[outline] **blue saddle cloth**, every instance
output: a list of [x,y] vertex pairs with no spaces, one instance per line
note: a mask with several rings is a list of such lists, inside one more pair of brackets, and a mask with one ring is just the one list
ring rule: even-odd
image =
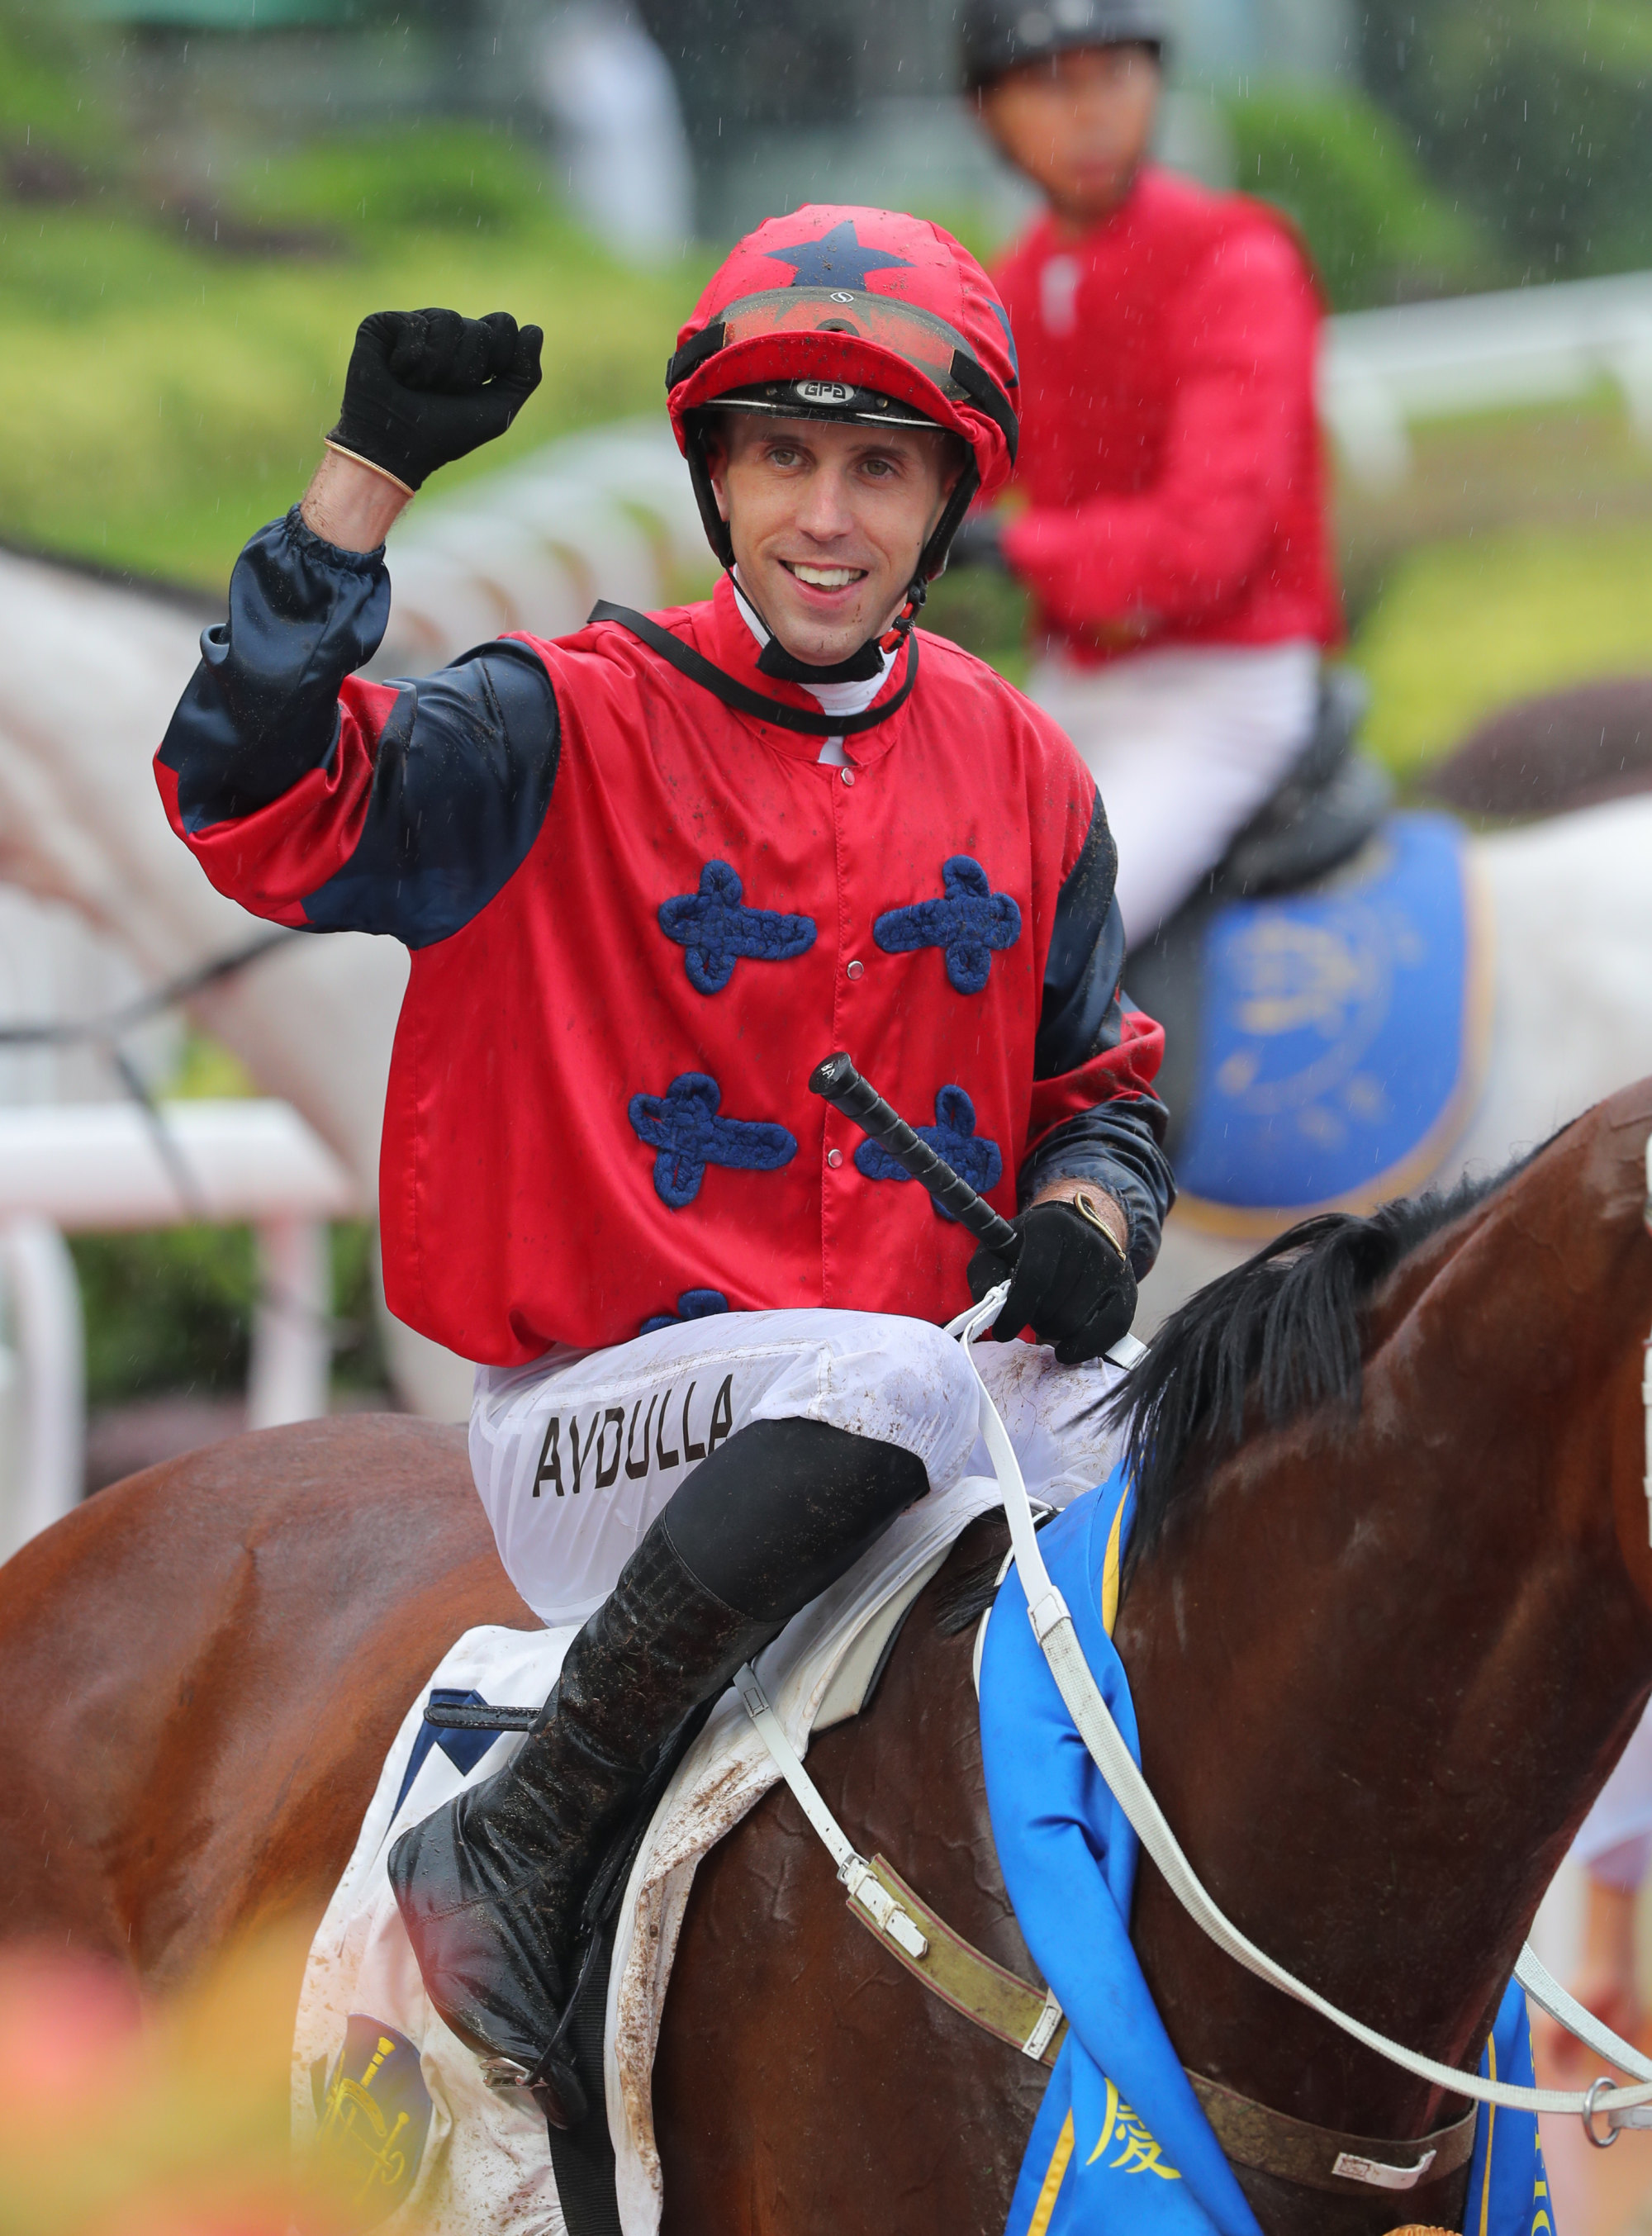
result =
[[[1257,2223],[1176,2056],[1135,1959],[1128,1928],[1138,1845],[1071,1722],[1031,1629],[1018,1574],[1011,1570],[988,1621],[981,1671],[981,1730],[991,1818],[1004,1877],[1026,1943],[1070,2022],[1023,2160],[1008,2222],[1008,2236],[1261,2236]],[[1089,1666],[1128,1745],[1140,1756],[1129,1686],[1111,1638],[1132,1497],[1122,1470],[1050,1524],[1039,1539],[1053,1580],[1067,1599]],[[1485,2236],[1551,2236],[1551,2213],[1536,2116],[1482,2108],[1477,2131],[1465,2227]],[[1529,2087],[1532,2071],[1524,1995],[1511,1980],[1479,2070]],[[1405,2219],[1404,2195],[1395,2196],[1395,2222]]]
[[1228,903],[1215,911],[1203,933],[1201,1039],[1191,1109],[1177,1160],[1177,1180],[1188,1210],[1217,1213],[1214,1223],[1270,1229],[1331,1203],[1361,1208],[1418,1184],[1448,1152],[1478,1092],[1484,1016],[1484,972],[1466,885],[1464,833],[1445,815],[1396,813],[1353,862],[1305,892]]

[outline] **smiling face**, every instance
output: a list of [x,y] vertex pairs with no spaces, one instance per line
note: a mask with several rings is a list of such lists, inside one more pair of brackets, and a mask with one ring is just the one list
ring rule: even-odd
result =
[[708,462],[720,512],[728,526],[740,580],[787,651],[811,665],[833,666],[886,628],[905,602],[918,559],[962,467],[958,440],[943,432],[769,416],[732,411],[720,415],[708,444]]
[[1008,72],[981,93],[981,118],[1005,158],[1043,191],[1065,233],[1079,233],[1111,214],[1123,201],[1148,149],[1156,114],[1162,73],[1153,49],[1139,44],[1071,49]]

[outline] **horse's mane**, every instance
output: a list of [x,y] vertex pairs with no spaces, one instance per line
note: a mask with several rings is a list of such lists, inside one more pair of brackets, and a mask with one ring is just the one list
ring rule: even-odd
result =
[[1129,1420],[1128,1452],[1137,1501],[1129,1549],[1132,1562],[1152,1547],[1174,1511],[1203,1484],[1214,1461],[1238,1446],[1254,1412],[1267,1428],[1281,1427],[1324,1403],[1340,1403],[1357,1414],[1362,1379],[1365,1307],[1375,1286],[1422,1243],[1476,1207],[1521,1173],[1547,1142],[1499,1173],[1385,1204],[1369,1216],[1323,1213],[1298,1223],[1238,1268],[1208,1284],[1166,1319],[1107,1409],[1113,1421]]

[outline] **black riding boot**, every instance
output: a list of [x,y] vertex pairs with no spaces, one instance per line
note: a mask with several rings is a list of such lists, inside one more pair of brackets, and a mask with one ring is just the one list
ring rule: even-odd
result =
[[693,1473],[646,1533],[608,1600],[570,1644],[556,1687],[512,1764],[402,1835],[388,1858],[389,1874],[431,2000],[450,2027],[492,2068],[490,2077],[533,2088],[551,2125],[573,2126],[584,2115],[584,2091],[560,2035],[582,1896],[661,1750],[699,1702],[715,1696],[799,1608],[833,1582],[928,1484],[922,1464],[905,1450],[808,1420],[751,1424]]

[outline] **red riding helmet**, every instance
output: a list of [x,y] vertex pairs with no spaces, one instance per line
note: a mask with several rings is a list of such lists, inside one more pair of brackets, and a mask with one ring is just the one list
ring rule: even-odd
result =
[[920,558],[912,600],[920,604],[925,583],[941,572],[954,531],[977,493],[991,497],[1008,481],[1017,451],[1018,375],[1010,320],[985,273],[964,247],[940,227],[905,214],[864,207],[813,205],[763,224],[738,244],[710,282],[682,329],[666,376],[673,430],[688,463],[709,541],[724,566],[733,565],[732,543],[712,492],[705,451],[704,406],[875,424],[941,426],[964,439],[971,461]]

